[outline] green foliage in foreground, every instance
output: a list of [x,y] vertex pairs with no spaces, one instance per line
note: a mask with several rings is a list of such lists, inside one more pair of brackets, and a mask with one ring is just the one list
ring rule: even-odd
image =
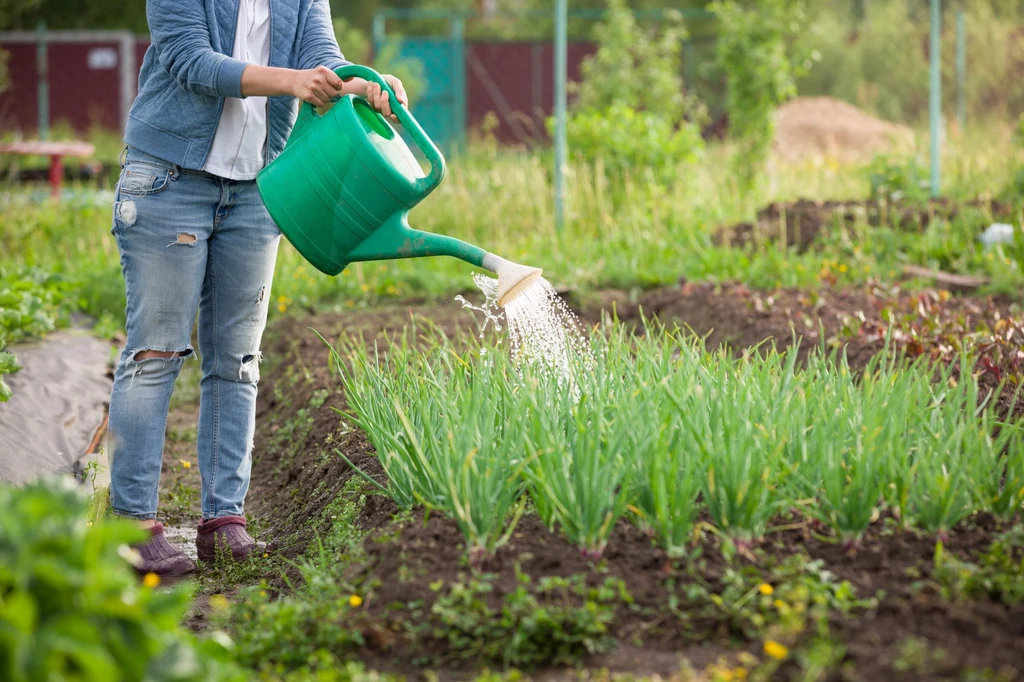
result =
[[1024,498],[1024,423],[1002,423],[991,409],[992,396],[980,390],[967,357],[961,357],[959,381],[950,366],[920,360],[910,366],[882,354],[858,377],[840,360],[812,352],[805,367],[797,367],[795,353],[756,352],[739,359],[704,351],[699,339],[653,329],[636,338],[613,324],[593,336],[594,361],[558,378],[539,366],[516,367],[501,348],[478,346],[460,352],[441,337],[421,351],[407,343],[394,343],[386,360],[369,355],[363,345],[332,355],[350,399],[353,420],[367,432],[392,483],[386,490],[405,509],[418,502],[457,520],[472,558],[480,559],[515,525],[517,498],[525,491],[542,520],[595,559],[600,557],[617,520],[629,510],[636,524],[652,530],[669,553],[682,555],[694,518],[704,509],[722,533],[743,548],[760,541],[773,515],[791,508],[829,525],[842,542],[855,545],[882,509],[889,509],[905,523],[942,536],[970,513],[986,510],[1008,521],[1019,515]]
[[226,639],[198,640],[179,626],[191,600],[187,587],[153,589],[140,583],[126,559],[129,544],[140,541],[145,534],[133,523],[117,520],[87,521],[87,500],[83,490],[68,478],[32,483],[22,488],[0,486],[0,606],[0,678],[14,682],[42,680],[194,682],[240,679],[227,659]]

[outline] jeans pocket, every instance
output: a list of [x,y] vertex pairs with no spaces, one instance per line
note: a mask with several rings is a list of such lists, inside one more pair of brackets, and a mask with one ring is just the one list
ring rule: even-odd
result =
[[164,191],[175,177],[174,172],[169,168],[138,162],[131,162],[122,169],[117,188],[119,194],[138,197],[151,195]]

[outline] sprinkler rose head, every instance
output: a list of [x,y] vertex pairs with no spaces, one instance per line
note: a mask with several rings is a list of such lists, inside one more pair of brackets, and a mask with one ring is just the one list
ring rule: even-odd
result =
[[542,276],[543,271],[539,268],[517,264],[489,252],[484,258],[482,263],[483,267],[497,274],[498,280],[497,302],[500,306],[504,307],[532,283]]

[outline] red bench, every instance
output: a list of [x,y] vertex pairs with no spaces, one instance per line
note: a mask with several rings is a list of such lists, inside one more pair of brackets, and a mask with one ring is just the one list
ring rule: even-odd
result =
[[0,154],[15,154],[29,156],[50,156],[50,163],[49,176],[52,196],[55,200],[60,198],[61,186],[63,175],[63,156],[86,157],[93,155],[95,149],[93,144],[80,141],[38,141],[0,142]]

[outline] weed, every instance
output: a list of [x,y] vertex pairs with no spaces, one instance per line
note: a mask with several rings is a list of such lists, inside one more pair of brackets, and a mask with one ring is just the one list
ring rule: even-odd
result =
[[179,522],[191,517],[199,495],[198,489],[182,480],[177,480],[171,487],[160,489],[160,505],[161,513],[169,523]]
[[504,597],[499,608],[490,606],[488,597],[493,588],[484,576],[454,583],[444,595],[438,597],[431,610],[436,619],[432,635],[448,644],[453,656],[473,660],[501,661],[505,666],[533,666],[543,663],[573,665],[585,655],[609,651],[616,643],[609,630],[617,607],[632,601],[623,582],[612,577],[595,587],[588,586],[584,576],[578,575],[571,578],[543,577],[533,586],[530,578],[517,570],[518,587]]
[[976,562],[961,561],[940,546],[936,552],[934,577],[940,587],[942,594],[948,599],[967,599],[988,598],[1012,605],[1024,603],[1024,526],[1018,524],[998,536],[987,550],[979,556]]
[[749,640],[796,641],[806,633],[824,637],[828,631],[828,618],[831,613],[847,613],[873,607],[874,599],[858,599],[848,582],[839,580],[824,568],[823,562],[795,554],[781,563],[760,568],[752,565],[726,568],[718,585],[713,585],[704,578],[700,562],[689,562],[688,575],[691,580],[670,586],[669,610],[690,627],[695,638],[704,638],[707,623],[724,624],[731,631]]

